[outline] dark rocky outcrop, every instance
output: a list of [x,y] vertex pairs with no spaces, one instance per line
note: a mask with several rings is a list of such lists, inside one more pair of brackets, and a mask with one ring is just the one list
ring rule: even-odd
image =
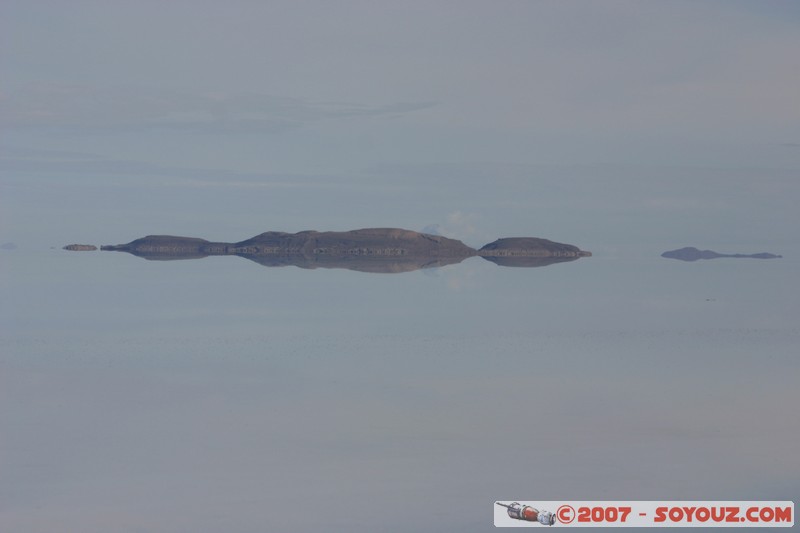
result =
[[97,247],[93,245],[81,244],[71,244],[63,247],[64,250],[75,251],[96,251]]
[[540,239],[528,238],[500,239],[477,251],[458,240],[396,228],[375,228],[340,232],[303,231],[298,233],[266,232],[249,239],[235,243],[213,242],[197,238],[170,236],[147,236],[126,244],[102,246],[102,250],[127,252],[151,260],[195,259],[215,255],[237,255],[267,266],[281,266],[292,265],[304,268],[342,268],[367,272],[403,272],[458,263],[469,257],[480,255],[502,266],[542,266],[556,262],[573,260],[590,254],[573,246]]
[[665,252],[661,254],[662,257],[676,259],[684,261],[696,261],[702,259],[731,258],[747,258],[766,259],[781,258],[782,256],[764,252],[753,254],[722,254],[709,250],[702,250],[692,247],[685,247],[683,248]]
[[186,237],[162,235],[151,235],[120,245],[101,245],[101,251],[123,251],[151,260],[197,259],[213,255],[225,255],[226,243],[213,243],[203,239]]
[[518,267],[539,267],[561,262],[573,261],[581,257],[591,256],[590,252],[583,251],[573,245],[554,242],[546,239],[525,237],[499,239],[482,247],[477,253],[484,258],[501,266]]
[[457,263],[468,257],[475,255],[475,251],[458,240],[406,230],[390,228],[378,228],[339,232],[327,232],[307,231],[296,233],[266,232],[249,239],[235,243],[211,242],[203,239],[172,236],[148,236],[123,245],[101,246],[102,251],[125,251],[149,260],[197,259],[213,255],[237,255],[254,261],[265,266],[283,266],[292,265],[304,268],[342,268],[370,272],[402,272]]

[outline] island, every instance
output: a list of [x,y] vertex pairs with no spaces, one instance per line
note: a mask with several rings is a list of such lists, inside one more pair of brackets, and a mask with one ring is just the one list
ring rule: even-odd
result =
[[516,267],[538,267],[560,262],[572,261],[580,257],[592,256],[591,252],[580,250],[577,246],[554,242],[546,239],[526,237],[516,237],[499,239],[480,248],[477,253],[482,257],[501,266]]
[[764,252],[753,254],[723,254],[710,250],[702,250],[692,247],[686,247],[678,249],[664,252],[661,257],[676,259],[684,261],[696,261],[702,259],[731,258],[744,258],[767,259],[781,258],[782,256]]
[[559,262],[569,261],[591,255],[575,246],[537,238],[512,238],[500,239],[476,251],[457,239],[397,228],[369,228],[347,231],[304,231],[293,233],[269,231],[243,241],[233,243],[209,241],[199,238],[163,235],[152,235],[137,239],[125,244],[100,246],[102,251],[123,251],[152,261],[198,259],[210,256],[230,255],[239,256],[269,267],[293,265],[302,268],[342,268],[365,272],[397,273],[458,263],[470,257],[479,256],[502,266],[518,266],[537,267]]

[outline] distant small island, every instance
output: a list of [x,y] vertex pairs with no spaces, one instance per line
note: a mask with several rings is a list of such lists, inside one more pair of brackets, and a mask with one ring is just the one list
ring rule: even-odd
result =
[[661,257],[676,259],[684,261],[696,261],[702,259],[731,258],[744,258],[767,259],[781,258],[782,256],[764,252],[753,254],[722,254],[709,250],[702,250],[692,247],[686,247],[661,253]]
[[209,256],[228,255],[240,256],[267,266],[281,266],[292,265],[304,268],[342,268],[367,272],[403,272],[458,263],[469,257],[480,256],[501,266],[537,267],[559,262],[569,261],[592,255],[575,246],[542,239],[525,237],[500,239],[476,250],[457,240],[435,235],[395,228],[371,228],[340,232],[305,231],[296,233],[266,232],[246,240],[234,243],[213,242],[198,238],[162,235],[153,235],[134,240],[126,244],[100,246],[103,251],[123,251],[150,260],[170,260],[197,259]]
[[79,244],[71,244],[63,247],[64,250],[75,251],[96,251],[97,247],[93,245]]
[[481,257],[501,266],[516,267],[538,267],[560,262],[572,261],[580,257],[592,256],[591,252],[583,251],[573,245],[559,243],[540,238],[522,237],[499,239],[480,248],[477,253]]

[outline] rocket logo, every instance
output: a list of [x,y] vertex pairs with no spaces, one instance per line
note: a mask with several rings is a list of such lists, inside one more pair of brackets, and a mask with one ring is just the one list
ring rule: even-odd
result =
[[525,505],[524,506],[517,502],[506,504],[499,502],[495,504],[506,508],[509,516],[513,519],[532,522],[538,522],[543,525],[551,526],[555,523],[556,519],[555,515],[548,511],[541,511],[533,507]]

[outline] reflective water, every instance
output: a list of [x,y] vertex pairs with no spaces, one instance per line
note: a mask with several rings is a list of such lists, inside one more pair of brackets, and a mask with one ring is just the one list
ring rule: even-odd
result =
[[[595,257],[533,269],[502,268],[476,257],[445,268],[395,274],[372,274],[345,270],[270,268],[239,258],[211,257],[195,261],[153,262],[125,254],[24,248],[3,252],[0,381],[0,512],[9,531],[232,531],[490,531],[495,499],[795,499],[800,492],[798,357],[800,302],[797,280],[799,249],[782,247],[783,260],[732,259],[687,263],[659,258],[662,249],[647,245],[598,249],[581,242]],[[713,249],[758,252],[750,242],[733,247],[728,243],[706,243]]]

